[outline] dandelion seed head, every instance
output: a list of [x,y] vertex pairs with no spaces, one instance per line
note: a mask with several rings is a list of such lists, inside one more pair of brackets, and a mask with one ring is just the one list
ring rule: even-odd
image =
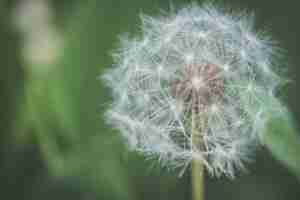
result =
[[[201,5],[193,4],[174,12],[159,17],[141,16],[141,37],[130,39],[125,37],[121,38],[121,45],[114,55],[114,66],[103,75],[103,80],[112,91],[113,101],[106,114],[108,123],[119,129],[131,149],[142,153],[150,157],[156,157],[163,166],[184,167],[194,159],[200,160],[211,175],[219,176],[224,175],[231,177],[235,176],[235,171],[244,169],[244,162],[249,160],[258,142],[259,135],[266,123],[266,114],[271,108],[267,104],[280,105],[279,101],[275,96],[273,91],[279,86],[280,79],[275,71],[277,56],[275,48],[270,39],[254,29],[253,17],[243,13],[228,13],[210,4]],[[198,145],[192,145],[192,132],[191,119],[193,113],[195,115],[196,131],[195,138],[200,141]],[[278,112],[274,106],[273,112]]]

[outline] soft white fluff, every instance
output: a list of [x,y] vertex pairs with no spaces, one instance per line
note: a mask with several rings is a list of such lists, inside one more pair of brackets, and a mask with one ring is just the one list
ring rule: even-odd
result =
[[[257,139],[267,120],[266,113],[273,112],[278,112],[279,102],[273,93],[281,80],[273,70],[277,56],[272,40],[263,32],[254,31],[253,16],[242,13],[228,13],[210,4],[201,6],[193,4],[174,13],[169,13],[158,17],[142,16],[141,37],[130,39],[123,37],[121,41],[121,46],[114,55],[114,66],[103,75],[104,82],[112,90],[113,102],[106,114],[107,121],[119,130],[127,141],[131,149],[150,156],[158,157],[162,165],[176,167],[185,166],[193,159],[200,159],[205,165],[207,170],[213,175],[219,176],[224,174],[230,177],[234,176],[235,169],[244,169],[243,161],[247,161],[257,143]],[[222,70],[211,78],[222,79],[224,88],[221,99],[217,96],[201,109],[198,115],[196,123],[202,128],[197,135],[202,145],[192,147],[191,134],[191,114],[186,108],[190,104],[176,97],[172,91],[175,82],[184,79],[184,66],[204,67],[207,63],[217,66]],[[275,109],[270,112],[270,107]]]

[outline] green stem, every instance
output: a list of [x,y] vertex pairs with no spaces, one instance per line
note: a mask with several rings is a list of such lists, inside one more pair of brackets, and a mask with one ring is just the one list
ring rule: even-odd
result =
[[[192,161],[192,169],[191,173],[192,179],[192,192],[193,200],[204,200],[204,171],[203,164],[200,160],[194,159]],[[195,119],[196,116],[194,112],[192,114],[192,133],[191,137],[192,141],[192,148],[194,149],[198,148],[195,146],[199,146],[199,137],[197,137],[197,133],[198,135],[199,133],[196,126]]]

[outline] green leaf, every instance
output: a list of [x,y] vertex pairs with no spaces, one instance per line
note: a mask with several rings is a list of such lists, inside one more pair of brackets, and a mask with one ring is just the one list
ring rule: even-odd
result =
[[297,131],[298,130],[291,115],[288,110],[282,111],[282,113],[275,117],[271,118],[268,123],[267,127],[264,133],[262,138],[263,142],[271,152],[274,156],[277,159],[283,163],[293,172],[300,178],[300,139],[299,135]]

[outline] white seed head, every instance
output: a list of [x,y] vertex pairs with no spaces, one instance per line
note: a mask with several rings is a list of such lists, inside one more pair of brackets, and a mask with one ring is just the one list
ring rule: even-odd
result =
[[[103,75],[103,79],[108,87],[112,90],[113,102],[106,114],[108,122],[118,129],[127,141],[130,148],[147,155],[157,157],[163,165],[176,167],[185,166],[193,159],[199,159],[211,174],[217,176],[224,174],[233,178],[236,169],[244,169],[244,161],[248,161],[258,142],[259,135],[266,124],[266,114],[272,106],[272,112],[279,112],[275,105],[280,105],[279,100],[275,97],[274,92],[281,80],[273,70],[276,64],[277,54],[270,38],[254,30],[253,17],[245,14],[228,14],[224,11],[209,4],[201,6],[193,4],[182,9],[177,12],[158,17],[142,16],[142,34],[140,38],[130,39],[122,38],[120,47],[114,55],[114,66]],[[199,144],[193,146],[191,120],[193,116],[195,122],[196,138]]]

